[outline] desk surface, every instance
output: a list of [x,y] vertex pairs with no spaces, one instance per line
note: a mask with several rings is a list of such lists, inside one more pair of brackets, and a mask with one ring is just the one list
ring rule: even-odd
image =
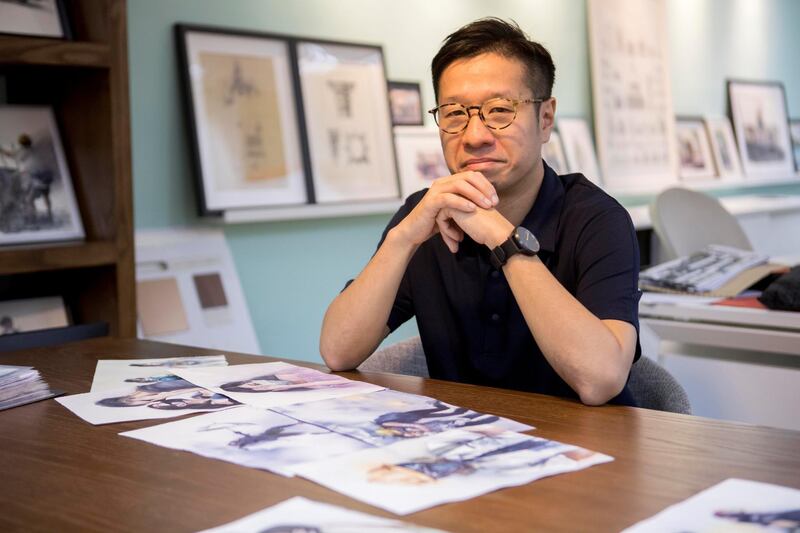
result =
[[[348,372],[342,375],[375,383],[397,390],[432,396],[454,404],[519,420],[538,427],[532,434],[593,449],[616,457],[614,462],[495,492],[475,499],[440,506],[404,517],[407,521],[453,531],[618,531],[728,477],[738,477],[800,488],[800,432],[764,428],[618,406],[591,408],[569,401],[539,395],[388,374]],[[300,478],[288,478],[122,437],[117,433],[162,422],[152,421],[90,426],[52,400],[0,412],[0,471],[4,472],[0,489],[0,531],[32,531],[111,530],[134,531],[194,531],[225,523],[297,495],[382,516],[393,516]],[[0,355],[0,364],[34,365],[52,386],[73,393],[89,391],[97,359],[211,354],[220,352],[145,341],[104,339]],[[230,364],[265,361],[261,357],[227,354]]]

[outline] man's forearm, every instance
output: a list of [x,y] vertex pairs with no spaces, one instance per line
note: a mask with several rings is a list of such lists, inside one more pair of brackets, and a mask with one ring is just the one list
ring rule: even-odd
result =
[[410,260],[418,246],[398,234],[397,227],[389,231],[385,240],[371,260],[350,286],[336,297],[329,307],[324,317],[320,339],[320,352],[327,365],[334,370],[343,370],[355,368],[365,360],[388,334],[387,321],[397,294],[400,283]]

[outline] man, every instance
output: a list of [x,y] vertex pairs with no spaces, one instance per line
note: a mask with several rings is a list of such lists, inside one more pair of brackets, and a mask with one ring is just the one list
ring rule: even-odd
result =
[[452,175],[437,179],[429,189],[412,194],[388,225],[378,249],[364,270],[330,305],[323,323],[319,349],[326,363],[333,370],[353,369],[369,356],[388,333],[415,314],[431,377],[578,398],[586,404],[635,403],[625,386],[632,362],[639,356],[638,327],[638,251],[633,226],[625,209],[579,174],[558,177],[541,159],[541,145],[549,140],[557,104],[551,93],[555,68],[548,52],[514,25],[490,17],[469,24],[449,36],[431,64],[438,106],[432,111],[439,127],[444,156]]

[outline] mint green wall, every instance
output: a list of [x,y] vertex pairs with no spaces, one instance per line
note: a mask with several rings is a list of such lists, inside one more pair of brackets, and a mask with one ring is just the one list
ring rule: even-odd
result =
[[[591,116],[591,100],[585,2],[576,0],[128,0],[128,13],[135,222],[137,229],[207,224],[196,216],[187,141],[184,128],[172,30],[174,22],[214,25],[383,45],[389,79],[422,81],[424,106],[434,103],[428,79],[428,65],[444,36],[468,21],[490,15],[514,19],[533,37],[549,47],[557,66],[556,94],[561,114]],[[373,252],[376,240],[391,215],[224,226],[225,232],[233,254],[263,353],[289,358],[318,361],[318,331],[325,308],[346,280],[357,274]],[[800,2],[793,0],[671,0],[668,8],[675,112],[681,114],[725,113],[725,77],[783,79],[793,116],[800,116],[800,70],[796,59],[800,52],[800,35],[792,28],[800,18]],[[763,191],[800,193],[800,186],[765,187]],[[395,333],[394,340],[412,335],[416,330],[412,323]],[[648,198],[623,198],[629,204],[645,202]]]

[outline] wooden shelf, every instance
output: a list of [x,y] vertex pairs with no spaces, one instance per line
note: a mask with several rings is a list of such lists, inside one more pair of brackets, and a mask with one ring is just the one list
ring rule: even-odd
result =
[[106,44],[92,42],[68,41],[30,37],[24,37],[0,35],[0,65],[21,65],[108,68],[111,63],[111,54],[110,47]]
[[62,269],[103,266],[116,264],[117,258],[117,250],[114,242],[77,242],[75,243],[50,243],[38,245],[29,245],[17,247],[4,247],[0,252],[2,259],[0,263],[0,275],[46,271]]

